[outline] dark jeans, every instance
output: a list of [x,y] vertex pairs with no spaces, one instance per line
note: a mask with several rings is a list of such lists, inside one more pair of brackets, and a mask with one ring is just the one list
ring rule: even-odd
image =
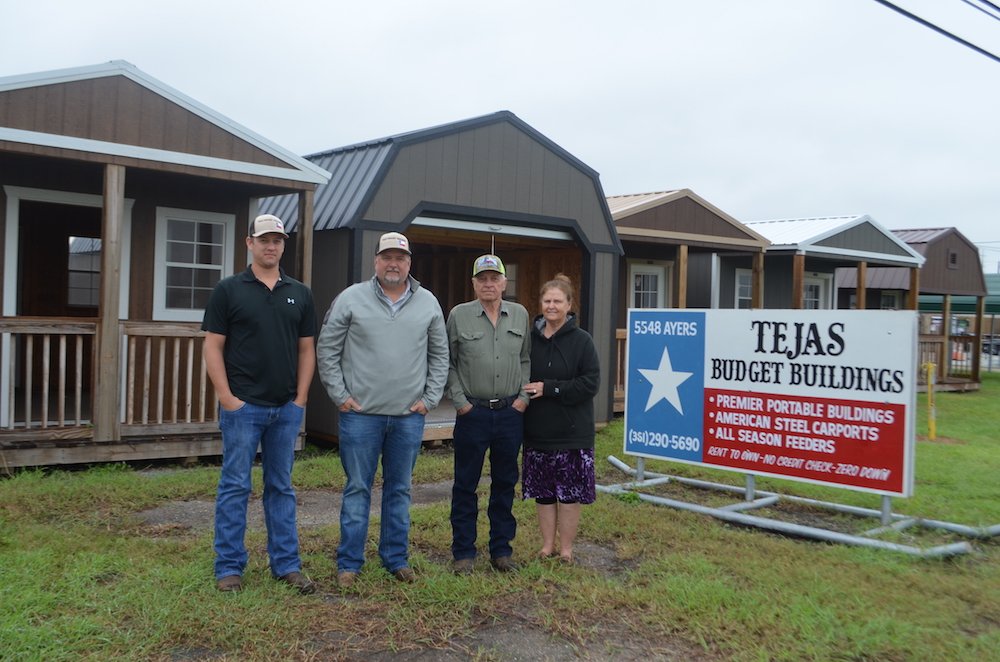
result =
[[453,534],[452,551],[454,560],[474,558],[476,554],[477,523],[478,513],[477,487],[482,473],[485,455],[489,450],[491,486],[487,513],[490,524],[489,550],[491,558],[510,556],[513,552],[510,544],[516,533],[516,521],[512,513],[515,486],[518,479],[518,456],[523,436],[523,415],[512,407],[496,410],[475,406],[468,413],[457,417],[453,434],[454,454],[454,480],[450,516]]

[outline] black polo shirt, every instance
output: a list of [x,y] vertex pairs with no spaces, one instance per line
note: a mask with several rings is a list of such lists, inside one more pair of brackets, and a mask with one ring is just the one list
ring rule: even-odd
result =
[[244,272],[225,278],[214,288],[205,312],[202,330],[226,336],[224,359],[230,389],[239,399],[263,406],[281,406],[296,397],[299,338],[315,336],[316,330],[314,306],[311,291],[302,283],[280,272],[280,279],[272,290],[258,280],[249,266]]

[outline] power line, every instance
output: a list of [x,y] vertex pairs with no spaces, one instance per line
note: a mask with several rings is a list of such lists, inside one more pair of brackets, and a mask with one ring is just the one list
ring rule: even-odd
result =
[[980,3],[988,6],[991,7],[999,12],[1000,12],[1000,6],[991,2],[988,0],[979,0]]
[[1000,63],[1000,57],[952,33],[947,31],[928,21],[886,0],[875,0],[875,1],[926,27],[935,31],[999,63]]
[[[996,20],[1000,21],[1000,16],[978,5],[970,0],[961,0],[961,1],[979,11]],[[996,8],[997,6],[987,2],[986,4]]]

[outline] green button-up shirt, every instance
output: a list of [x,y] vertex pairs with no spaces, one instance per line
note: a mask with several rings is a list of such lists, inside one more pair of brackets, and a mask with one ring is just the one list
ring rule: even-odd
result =
[[502,301],[496,328],[492,323],[478,299],[453,307],[446,324],[450,351],[450,367],[446,393],[458,410],[466,406],[470,397],[484,400],[507,397],[516,394],[526,403],[530,400],[522,388],[530,379],[530,321],[526,309],[516,302]]

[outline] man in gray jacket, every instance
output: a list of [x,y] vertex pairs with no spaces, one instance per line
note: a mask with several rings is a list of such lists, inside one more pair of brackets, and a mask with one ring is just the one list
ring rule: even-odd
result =
[[411,254],[407,237],[397,232],[382,234],[374,261],[375,277],[348,287],[334,300],[320,333],[317,346],[318,374],[331,399],[339,408],[339,454],[347,478],[340,514],[340,542],[337,553],[338,585],[349,588],[363,565],[373,481],[381,455],[383,472],[380,537],[378,551],[383,566],[400,581],[411,582],[416,578],[408,563],[409,505],[412,472],[422,444],[425,415],[440,402],[449,372],[449,349],[443,314],[436,297],[410,276]]

